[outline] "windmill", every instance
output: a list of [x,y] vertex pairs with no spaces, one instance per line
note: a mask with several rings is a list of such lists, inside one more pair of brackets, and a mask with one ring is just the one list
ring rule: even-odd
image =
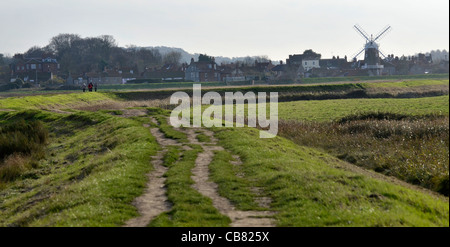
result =
[[359,55],[365,50],[364,65],[360,68],[369,70],[369,75],[381,75],[381,72],[384,67],[381,63],[380,58],[380,53],[383,57],[387,57],[379,50],[379,43],[375,43],[383,37],[390,31],[393,29],[389,26],[387,26],[374,37],[371,35],[369,36],[358,24],[354,25],[354,29],[364,38],[366,42],[363,48],[353,57],[355,61]]

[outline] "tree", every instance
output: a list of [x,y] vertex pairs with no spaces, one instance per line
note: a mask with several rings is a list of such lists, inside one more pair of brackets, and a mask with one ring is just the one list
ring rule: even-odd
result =
[[214,61],[214,57],[206,55],[207,54],[200,54],[198,60],[200,62],[212,62]]
[[163,62],[166,64],[180,64],[180,62],[182,54],[179,52],[176,51],[172,51],[163,56]]
[[320,59],[321,58],[321,54],[319,54],[315,52],[311,49],[307,50],[306,49],[303,53],[304,58],[305,57],[312,58],[316,58]]
[[24,57],[31,58],[40,58],[44,56],[46,54],[52,54],[48,47],[44,47],[34,46],[30,48],[24,53]]
[[254,64],[254,60],[255,62],[254,58],[253,58],[249,56],[248,56],[244,58],[243,63],[244,65],[249,66],[253,66]]
[[59,34],[51,39],[49,44],[48,46],[50,50],[54,52],[57,56],[59,58],[66,52],[72,48],[72,44],[76,41],[81,40],[81,37],[77,34]]
[[260,55],[262,56],[257,56],[255,57],[255,61],[259,62],[257,63],[269,62],[270,60],[268,56],[266,55]]

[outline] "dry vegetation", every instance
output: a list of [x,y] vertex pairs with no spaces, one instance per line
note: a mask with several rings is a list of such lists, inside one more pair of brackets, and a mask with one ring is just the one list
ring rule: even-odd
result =
[[361,115],[353,115],[337,121],[324,123],[296,121],[280,121],[279,134],[290,139],[299,144],[322,149],[337,157],[362,167],[369,168],[385,174],[395,176],[410,183],[420,185],[448,196],[449,190],[449,117],[445,116],[432,115],[417,117],[397,114],[379,113],[368,113]]
[[23,120],[8,123],[0,126],[0,186],[5,183],[14,180],[28,170],[37,166],[39,160],[45,157],[44,149],[48,140],[48,132],[47,130],[40,121],[34,121],[26,122]]

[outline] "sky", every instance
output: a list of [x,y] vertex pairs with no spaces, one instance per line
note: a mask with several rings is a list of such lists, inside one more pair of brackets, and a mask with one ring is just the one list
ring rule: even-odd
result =
[[24,52],[33,46],[46,46],[52,37],[62,33],[72,33],[87,37],[93,37],[105,34],[112,35],[120,46],[134,45],[141,46],[164,46],[181,48],[191,53],[205,53],[211,56],[237,57],[266,55],[273,60],[284,60],[291,54],[300,54],[308,48],[322,54],[322,58],[353,56],[363,47],[365,40],[353,29],[353,25],[358,24],[369,34],[376,34],[389,24],[393,30],[380,40],[380,48],[384,54],[408,55],[440,49],[449,51],[449,0],[379,0],[375,1],[351,0],[204,0],[20,0],[0,2],[0,53],[12,55],[16,53]]

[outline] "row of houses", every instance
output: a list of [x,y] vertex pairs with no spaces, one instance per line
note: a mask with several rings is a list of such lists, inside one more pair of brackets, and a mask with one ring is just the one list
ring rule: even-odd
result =
[[[248,66],[233,64],[217,65],[214,60],[208,61],[197,61],[192,60],[185,70],[185,79],[196,82],[219,81],[229,82],[234,81],[255,80],[278,81],[289,80],[298,80],[302,78],[315,77],[333,77],[356,76],[370,76],[370,70],[364,69],[366,65],[364,60],[348,60],[347,56],[342,57],[336,56],[329,58],[322,59],[321,55],[311,50],[307,50],[303,53],[290,55],[285,61],[280,61],[274,65],[272,61],[262,62],[255,61],[254,65]],[[439,63],[434,63],[431,55],[419,53],[418,55],[406,57],[405,56],[399,57],[391,54],[383,59],[379,58],[382,69],[380,75],[420,74],[433,73],[449,73],[449,63],[448,59],[441,60]]]
[[195,61],[192,58],[190,64],[186,66],[185,73],[185,80],[196,82],[221,81],[226,82],[240,81],[251,80],[262,80],[267,79],[272,74],[271,70],[275,67],[271,61],[265,62],[261,62],[255,61],[254,65],[250,66],[238,63],[224,64],[219,65],[215,63],[214,59],[207,61]]
[[[285,61],[280,61],[275,64],[271,61],[256,61],[252,64],[235,63],[218,65],[212,57],[198,61],[191,59],[190,63],[176,64],[165,64],[159,67],[146,67],[140,71],[137,67],[117,68],[107,68],[100,72],[88,72],[76,75],[72,74],[65,75],[60,73],[60,67],[58,61],[49,54],[45,54],[41,57],[25,57],[20,54],[16,54],[14,61],[10,66],[12,80],[19,77],[25,81],[36,82],[52,79],[54,74],[60,76],[69,84],[77,85],[89,82],[105,84],[121,84],[133,82],[191,81],[196,82],[205,82],[218,81],[227,82],[257,80],[269,81],[286,80],[296,80],[309,77],[326,77],[359,76],[368,75],[364,67],[364,60],[356,60],[348,61],[347,57],[340,58],[339,56],[325,59],[321,59],[321,55],[311,50],[307,50],[301,54],[289,55]],[[380,61],[383,66],[382,75],[411,74],[419,74],[435,72],[448,73],[448,59],[442,61],[438,64],[434,64],[431,55],[420,54],[416,56],[406,57],[397,57],[390,55]]]

